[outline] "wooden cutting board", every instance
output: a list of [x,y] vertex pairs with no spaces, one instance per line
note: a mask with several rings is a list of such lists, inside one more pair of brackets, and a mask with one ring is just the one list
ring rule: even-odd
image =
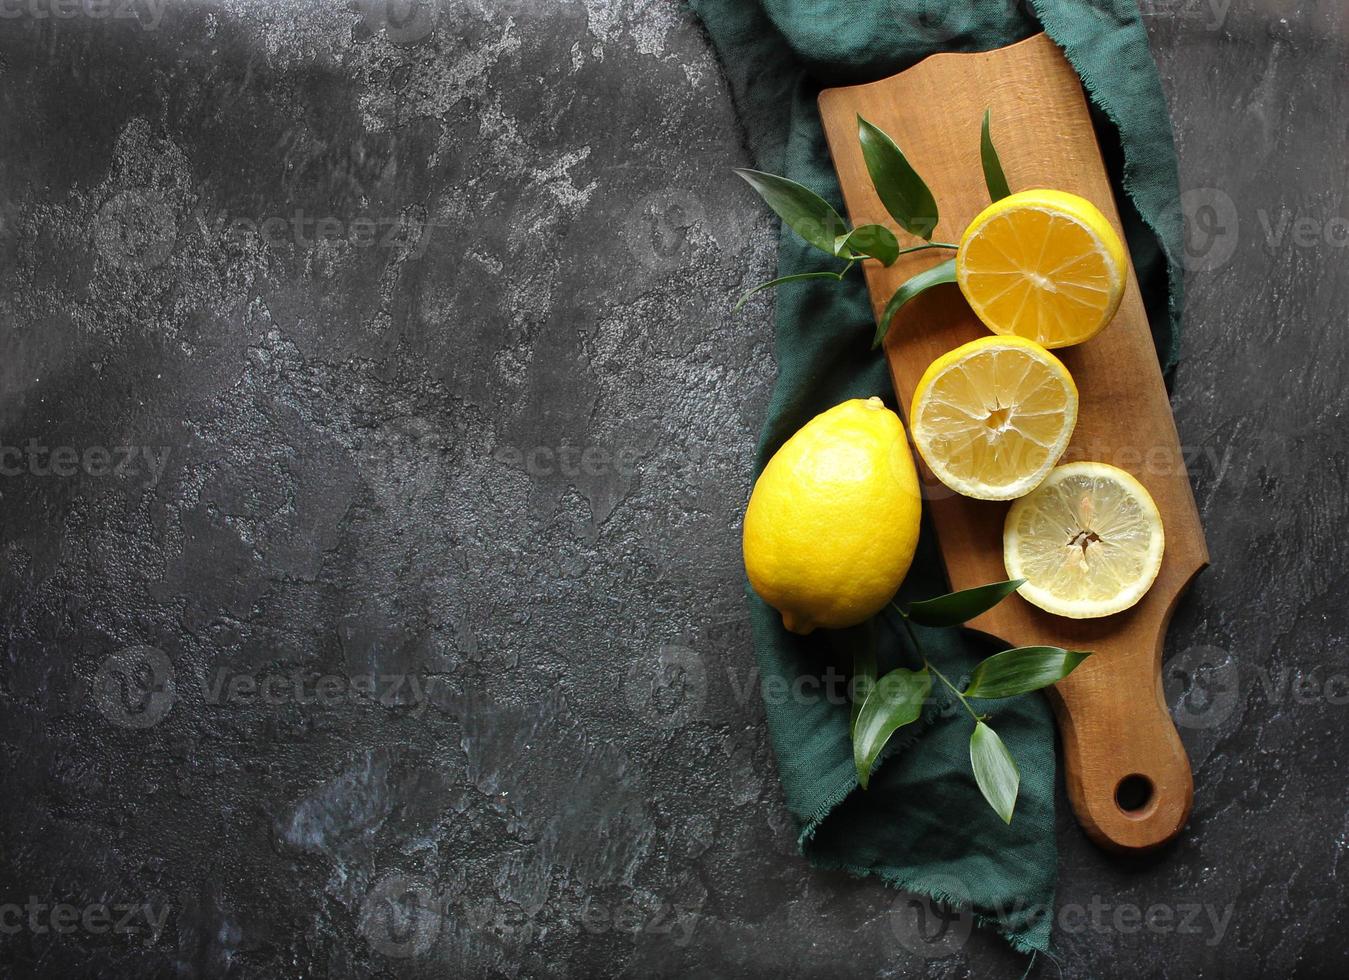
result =
[[[1062,461],[1093,460],[1114,464],[1134,474],[1151,491],[1164,520],[1167,547],[1159,576],[1144,600],[1127,612],[1095,620],[1072,620],[1045,613],[1015,595],[971,624],[1013,645],[1050,644],[1096,653],[1051,692],[1062,736],[1068,793],[1079,820],[1093,840],[1104,846],[1135,851],[1154,848],[1177,836],[1192,809],[1193,785],[1189,763],[1165,702],[1160,669],[1164,633],[1181,592],[1209,559],[1137,281],[1131,266],[1123,303],[1113,322],[1086,344],[1056,351],[1076,380],[1081,396],[1077,429]],[[1042,34],[1002,49],[982,53],[938,54],[893,77],[869,84],[824,90],[818,106],[852,222],[887,224],[905,245],[915,243],[889,217],[871,185],[856,136],[859,113],[891,135],[933,190],[941,214],[934,241],[957,241],[969,221],[989,203],[980,162],[980,127],[986,106],[992,109],[992,133],[1012,191],[1044,186],[1074,192],[1093,202],[1124,235],[1079,80],[1058,47]],[[933,288],[902,309],[889,330],[885,348],[901,409],[906,410],[919,377],[936,356],[988,333],[953,285]],[[1001,552],[1003,522],[1008,505],[955,496],[918,462],[953,590],[1006,579]],[[954,254],[944,249],[905,255],[889,270],[869,259],[863,267],[877,316],[901,282]]]

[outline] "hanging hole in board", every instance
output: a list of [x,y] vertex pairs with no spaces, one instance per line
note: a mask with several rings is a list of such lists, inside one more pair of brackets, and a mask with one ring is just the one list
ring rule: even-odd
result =
[[1129,814],[1138,814],[1147,808],[1153,797],[1154,785],[1148,777],[1140,774],[1132,774],[1123,778],[1116,787],[1115,800],[1120,809]]

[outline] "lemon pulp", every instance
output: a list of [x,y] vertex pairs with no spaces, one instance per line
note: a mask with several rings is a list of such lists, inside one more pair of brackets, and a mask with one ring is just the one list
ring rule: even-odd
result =
[[931,364],[916,387],[909,417],[916,445],[934,475],[945,485],[962,494],[982,499],[1011,499],[1025,494],[1041,481],[1065,451],[1077,420],[1078,392],[1069,372],[1058,359],[1034,342],[1014,337],[982,337],[942,356]]
[[1117,232],[1101,212],[1086,199],[1065,192],[1039,189],[1020,192],[995,202],[974,218],[962,237],[956,256],[957,283],[976,314],[994,333],[1020,335],[1050,348],[1075,345],[1093,337],[1112,319],[1123,297],[1128,258]]
[[1093,618],[1123,611],[1138,602],[1158,575],[1165,546],[1161,515],[1148,491],[1129,473],[1104,463],[1078,462],[1057,467],[1036,490],[1011,505],[1004,526],[1004,561],[1009,577],[1027,579],[1018,592],[1031,603],[1049,612],[1073,618]]

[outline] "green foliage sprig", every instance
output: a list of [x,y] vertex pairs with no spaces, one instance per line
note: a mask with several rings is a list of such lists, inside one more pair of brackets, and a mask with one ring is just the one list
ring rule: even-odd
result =
[[[736,170],[788,226],[810,245],[847,264],[837,270],[824,270],[781,277],[749,289],[735,304],[736,311],[754,294],[766,288],[812,279],[842,280],[858,261],[872,258],[889,268],[903,254],[932,249],[958,250],[957,243],[931,241],[939,219],[938,205],[928,185],[910,163],[896,142],[886,132],[858,115],[858,137],[868,174],[883,206],[899,227],[922,241],[902,248],[896,235],[883,225],[871,224],[852,228],[827,201],[800,183],[778,176],[754,170]],[[873,349],[881,344],[896,313],[910,300],[933,286],[956,282],[954,258],[914,276],[899,287],[886,304],[873,339]],[[991,202],[1011,194],[990,132],[991,110],[985,110],[981,130],[981,162]]]
[[961,591],[909,605],[906,610],[890,604],[922,665],[921,669],[897,668],[877,679],[875,652],[869,645],[855,656],[851,736],[858,781],[864,790],[885,745],[897,730],[917,720],[929,699],[934,677],[941,682],[975,722],[970,741],[971,770],[982,795],[1002,820],[1010,824],[1019,788],[1019,772],[1011,753],[987,721],[988,715],[978,713],[969,701],[1002,699],[1042,689],[1066,677],[1091,654],[1046,645],[1007,649],[979,663],[963,691],[928,660],[912,624],[935,628],[955,628],[996,606],[1025,582],[1020,578]]

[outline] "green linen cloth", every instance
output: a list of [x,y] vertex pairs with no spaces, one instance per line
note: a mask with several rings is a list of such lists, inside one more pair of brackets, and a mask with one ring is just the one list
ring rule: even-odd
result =
[[[1040,0],[994,3],[951,0],[690,0],[719,54],[758,168],[789,176],[822,194],[842,212],[840,194],[820,125],[815,99],[821,87],[870,81],[902,70],[935,51],[974,51],[1003,46],[1043,29],[1062,47],[1085,84],[1117,195],[1163,368],[1174,365],[1179,341],[1181,232],[1176,161],[1166,105],[1135,0]],[[864,875],[968,909],[1022,952],[1048,951],[1057,869],[1054,829],[1055,729],[1046,702],[1036,694],[989,704],[992,722],[1020,765],[1020,793],[1013,824],[1005,827],[981,798],[969,770],[970,717],[958,709],[930,707],[918,724],[900,731],[866,792],[857,786],[850,748],[848,706],[839,698],[766,698],[767,720],[788,805],[801,827],[800,846],[813,865]],[[788,436],[816,414],[848,398],[880,394],[893,404],[893,389],[881,357],[868,349],[875,324],[860,275],[840,284],[818,279],[775,291],[777,380],[760,441],[757,471]],[[785,690],[802,675],[851,669],[847,649],[857,635],[821,633],[803,638],[784,631],[778,615],[750,592],[756,649],[764,689]],[[953,680],[997,648],[970,631],[922,631],[930,658]],[[928,525],[900,599],[924,598],[946,591],[944,573]],[[779,276],[828,267],[828,260],[787,230],[780,237]],[[888,622],[872,622],[882,670],[904,661],[903,642]]]

